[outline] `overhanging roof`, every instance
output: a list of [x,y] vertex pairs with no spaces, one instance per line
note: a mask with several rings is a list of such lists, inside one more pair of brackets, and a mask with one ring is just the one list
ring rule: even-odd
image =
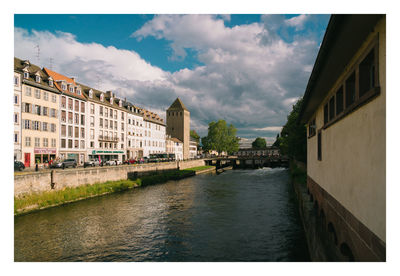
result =
[[323,41],[322,43],[304,94],[304,101],[300,111],[299,117],[300,123],[306,123],[311,117],[320,104],[341,74],[346,66],[368,36],[373,30],[378,21],[386,15],[364,15],[359,14],[355,15],[332,15],[328,24]]

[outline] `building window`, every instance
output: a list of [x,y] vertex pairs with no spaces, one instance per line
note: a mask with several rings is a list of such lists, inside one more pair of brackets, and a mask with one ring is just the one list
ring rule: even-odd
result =
[[73,114],[75,115],[74,118],[75,116],[75,121],[74,119],[75,124],[79,124],[79,114],[77,113]]
[[31,126],[30,121],[31,120],[24,120],[24,129],[30,129]]
[[[94,127],[94,118],[92,115],[90,118],[90,126],[93,127]],[[100,118],[100,120],[101,120],[101,119]]]
[[100,101],[104,102],[102,101],[104,101],[104,97],[103,94],[100,94]]
[[62,83],[61,86],[61,88],[64,92],[67,88],[66,86],[65,83]]
[[48,107],[42,107],[43,116],[48,116]]
[[40,99],[41,95],[41,94],[39,89],[35,89],[35,98]]
[[62,122],[66,122],[66,112],[67,111],[63,110],[61,112],[61,120]]
[[61,134],[64,138],[66,135],[66,125],[61,125]]
[[367,93],[369,91],[375,87],[375,49],[372,49],[360,64],[359,69],[359,97],[361,97]]
[[61,98],[61,106],[62,108],[66,108],[66,98],[67,97],[63,96]]
[[342,85],[336,93],[336,115],[340,114],[343,110],[343,87]]
[[14,143],[18,143],[18,133],[14,133]]
[[78,112],[79,112],[79,101],[77,100],[75,100],[75,111]]
[[48,138],[43,138],[43,147],[48,147]]
[[53,80],[49,78],[48,82],[49,80],[49,86],[52,87],[53,87]]
[[117,130],[117,121],[114,121],[114,129]]
[[83,115],[81,115],[81,125],[82,125],[86,124],[84,123],[85,121],[85,116]]
[[24,72],[24,78],[27,79],[29,78],[29,72]]
[[317,151],[317,157],[319,161],[322,161],[322,151],[321,136],[322,133],[320,129],[318,132],[318,138],[317,145],[318,143],[317,148],[318,146]]
[[72,85],[70,85],[69,90],[72,94],[74,91],[74,87],[73,89]]
[[61,139],[61,148],[66,148],[66,139]]
[[83,128],[81,128],[81,138],[85,138],[85,129]]
[[25,137],[25,145],[26,147],[30,147],[31,145],[31,137]]
[[92,98],[93,98],[93,92],[91,88],[89,91],[89,97]]
[[42,131],[48,131],[48,123],[46,122],[42,122]]
[[17,105],[19,104],[19,99],[18,95],[14,95],[14,104]]
[[36,82],[40,83],[40,79],[41,79],[39,75],[36,75]]
[[19,77],[18,76],[14,76],[14,85],[17,86],[19,85]]
[[104,127],[107,128],[108,128],[108,121],[106,118],[104,121]]
[[86,141],[82,140],[80,142],[81,145],[80,146],[81,149],[85,149],[85,142]]
[[57,102],[57,95],[53,94],[52,95],[52,102],[55,103]]
[[104,116],[107,117],[108,117],[108,108],[105,108]]
[[72,139],[68,139],[68,148],[73,148],[73,140]]
[[90,148],[94,148],[94,141],[90,141]]
[[56,124],[52,123],[51,126],[51,132],[56,132]]
[[75,138],[79,138],[79,128],[77,127],[75,127]]
[[56,113],[56,109],[51,108],[50,111],[50,116],[54,118],[58,117],[57,116]]
[[31,96],[32,94],[32,92],[31,87],[25,87],[25,95],[27,96]]
[[333,95],[329,101],[329,121],[333,120],[333,119],[335,115],[335,98]]
[[90,129],[90,139],[94,139],[94,129]]
[[34,121],[34,130],[40,130],[40,122],[38,121]]
[[49,96],[48,98],[48,92],[45,91],[44,90],[43,95],[44,100],[48,101]]
[[35,147],[40,147],[40,138],[36,137],[35,138]]
[[110,109],[110,118],[114,117],[113,116],[113,109]]
[[99,114],[102,115],[103,115],[103,106],[100,106],[99,109]]
[[349,108],[355,101],[356,92],[355,87],[355,72],[353,72],[350,77],[346,80],[345,84],[346,92],[346,108]]
[[14,113],[14,124],[18,124],[19,120],[18,119],[18,113]]
[[90,104],[90,113],[93,114],[94,114],[94,104]]
[[68,137],[73,137],[73,127],[72,126],[68,126]]
[[56,146],[56,140],[57,139],[53,138],[51,140],[51,147],[55,148]]
[[113,126],[113,122],[114,121],[110,120],[110,127],[112,130]]
[[69,110],[73,110],[73,100],[70,98],[68,98],[68,108]]
[[79,88],[77,88],[77,94],[80,95],[81,95],[81,89]]

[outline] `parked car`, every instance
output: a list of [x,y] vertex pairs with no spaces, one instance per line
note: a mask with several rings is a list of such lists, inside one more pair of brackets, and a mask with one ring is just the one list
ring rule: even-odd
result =
[[122,163],[130,165],[131,164],[135,164],[137,161],[134,159],[130,159],[126,160]]
[[65,160],[57,162],[55,162],[49,167],[54,168],[63,168],[71,167],[75,168],[77,167],[77,163],[75,159],[65,159]]
[[123,163],[117,159],[113,159],[111,160],[107,160],[105,163],[105,165],[110,165],[108,166],[113,165],[120,165]]
[[14,164],[14,172],[15,170],[22,171],[24,168],[25,170],[25,168],[24,164],[20,161],[16,161],[15,159]]
[[100,166],[101,163],[100,162],[98,159],[91,159],[85,162],[84,163],[84,167],[88,167],[92,166],[90,167]]

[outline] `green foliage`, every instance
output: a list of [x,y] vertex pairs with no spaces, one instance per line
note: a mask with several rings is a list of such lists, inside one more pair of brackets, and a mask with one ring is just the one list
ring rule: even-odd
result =
[[278,135],[274,145],[280,148],[281,153],[302,162],[306,162],[307,151],[306,134],[306,129],[305,125],[301,124],[298,120],[300,110],[303,100],[301,97],[294,106],[291,112],[288,116],[287,121],[282,130],[280,137]]
[[203,149],[207,151],[208,150],[215,150],[220,153],[224,151],[230,154],[238,150],[239,146],[239,140],[236,136],[237,129],[231,124],[228,126],[225,120],[220,120],[217,122],[213,122],[209,123],[208,134],[207,136],[202,138]]
[[267,146],[266,141],[264,138],[258,137],[252,142],[252,148],[255,149],[266,149]]
[[190,130],[190,136],[196,140],[198,144],[200,141],[200,137],[195,130]]

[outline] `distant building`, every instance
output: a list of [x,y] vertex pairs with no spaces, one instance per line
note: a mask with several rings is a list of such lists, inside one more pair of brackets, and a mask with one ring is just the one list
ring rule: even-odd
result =
[[183,142],[183,158],[187,160],[190,156],[189,154],[190,144],[190,113],[178,97],[168,109],[167,108],[166,115],[167,127],[166,134]]
[[176,138],[172,138],[169,136],[167,136],[166,141],[166,153],[175,155],[175,160],[183,160],[183,142]]
[[254,140],[253,138],[253,140],[246,138],[238,138],[240,139],[239,142],[239,149],[251,149],[252,147],[252,143]]
[[196,157],[197,157],[197,147],[198,145],[197,140],[192,137],[190,137],[189,152],[189,158],[192,159]]
[[301,123],[307,123],[307,187],[315,202],[319,216],[323,218],[323,227],[329,231],[333,237],[333,242],[345,258],[363,261],[386,261],[386,255],[386,47],[386,15],[333,15],[330,20],[317,58],[304,95],[304,103],[300,112]]

